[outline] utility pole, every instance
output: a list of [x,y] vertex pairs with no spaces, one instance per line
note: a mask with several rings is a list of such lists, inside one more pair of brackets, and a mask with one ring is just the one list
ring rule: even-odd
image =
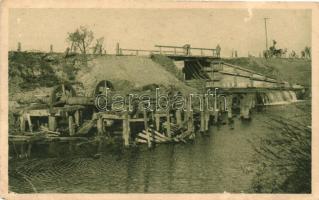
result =
[[265,30],[266,44],[266,50],[268,50],[268,39],[267,26],[267,20],[271,18],[264,18]]

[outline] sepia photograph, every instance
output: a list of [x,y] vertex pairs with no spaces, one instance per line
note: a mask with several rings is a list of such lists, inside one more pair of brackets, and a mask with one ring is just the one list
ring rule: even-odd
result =
[[8,8],[8,39],[7,43],[8,81],[7,159],[8,165],[8,192],[16,194],[57,193],[96,193],[201,194],[312,194],[312,31],[312,9],[208,8]]

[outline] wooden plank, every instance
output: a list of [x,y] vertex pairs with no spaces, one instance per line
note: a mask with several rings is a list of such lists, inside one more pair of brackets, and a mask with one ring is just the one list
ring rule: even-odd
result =
[[125,119],[125,116],[121,116],[113,114],[100,113],[97,115],[99,115],[104,119],[116,119],[120,120]]
[[[168,138],[166,139],[162,137],[158,136],[155,134],[154,133],[154,138],[158,141],[166,142]],[[150,137],[150,139],[152,139],[151,135],[152,134],[148,131],[143,130],[142,132],[144,133],[147,138],[145,139],[148,139],[148,133]]]
[[[164,139],[156,136],[155,135],[153,139],[151,136],[151,133],[150,132],[146,132],[144,129],[143,133],[139,133],[138,136],[146,140],[148,144],[151,144],[153,142],[159,143],[164,142],[168,141]],[[152,146],[147,145],[150,147]]]
[[29,110],[27,113],[31,116],[49,116],[50,114],[48,109],[42,109],[40,110]]
[[144,118],[134,118],[136,119],[132,118],[134,119],[129,119],[129,122],[144,122]]
[[76,134],[78,135],[82,135],[87,134],[90,130],[95,124],[95,121],[97,120],[88,120],[90,121],[85,121],[82,125],[78,130]]
[[146,144],[147,142],[148,141],[138,138],[136,138],[136,140],[138,143],[142,143]]

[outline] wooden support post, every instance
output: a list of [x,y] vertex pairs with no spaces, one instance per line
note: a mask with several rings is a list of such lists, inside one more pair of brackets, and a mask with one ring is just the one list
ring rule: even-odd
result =
[[147,132],[148,130],[148,120],[146,111],[144,108],[143,112],[144,124],[144,128]]
[[71,115],[70,114],[68,118],[69,132],[70,137],[71,136],[75,135],[75,131],[74,124],[73,116]]
[[25,123],[26,123],[24,114],[21,114],[19,118],[20,120],[20,131],[23,131],[24,133],[26,126],[25,128]]
[[227,113],[228,119],[231,119],[232,117],[232,105],[233,101],[232,103],[233,98],[232,95],[228,95],[226,98],[227,104],[226,103]]
[[209,128],[210,114],[206,109],[204,116],[205,114],[205,131],[208,131]]
[[181,110],[177,109],[179,110],[176,110],[175,116],[176,114],[175,118],[176,116],[176,122],[179,127],[182,123],[182,117]]
[[167,123],[167,136],[170,137],[171,137],[171,128],[170,117],[170,113],[168,110],[166,115]]
[[32,144],[33,143],[29,142],[27,148],[27,157],[30,158],[31,156]]
[[32,134],[33,131],[33,127],[32,129],[33,124],[32,126],[30,114],[26,114],[27,121],[28,123],[29,129]]
[[160,116],[157,114],[155,114],[156,130],[159,131],[160,129]]
[[55,131],[57,127],[56,118],[55,116],[50,116],[52,115],[48,116],[48,123],[49,127],[48,127],[50,131]]
[[97,126],[98,134],[99,136],[103,135],[103,118],[100,116],[98,116],[97,122]]
[[123,132],[124,146],[127,147],[129,146],[130,133],[129,122],[129,118],[127,110],[124,114],[123,125]]
[[200,111],[200,132],[204,133],[205,131],[205,115],[204,111]]
[[244,119],[250,119],[250,106],[251,102],[249,97],[246,93],[244,96],[243,94],[243,98],[240,101],[240,117]]
[[151,135],[148,128],[148,122],[147,113],[145,109],[143,111],[144,124],[144,128],[146,132],[147,136],[148,148],[151,148],[152,147],[151,136]]
[[214,109],[214,123],[217,124],[218,123],[219,115],[219,110],[218,109]]
[[81,123],[81,111],[80,110],[76,110],[74,116],[75,120],[75,124],[79,127]]
[[193,111],[191,110],[191,106],[189,102],[190,101],[186,101],[188,102],[187,108],[188,106],[187,111],[187,124],[188,132],[194,132],[194,128],[193,115]]

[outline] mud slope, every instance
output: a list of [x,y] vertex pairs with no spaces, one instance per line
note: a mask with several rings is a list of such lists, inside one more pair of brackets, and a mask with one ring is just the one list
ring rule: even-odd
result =
[[122,56],[100,56],[102,57],[97,57],[88,62],[88,66],[82,69],[78,72],[76,76],[76,80],[82,82],[84,86],[86,91],[95,86],[99,81],[104,80],[108,80],[112,82],[117,90],[127,90],[140,87],[151,84],[157,84],[166,87],[173,85],[179,89],[184,92],[188,91],[192,89],[187,86],[181,81],[173,74],[164,69],[161,65],[154,62],[148,57]]

